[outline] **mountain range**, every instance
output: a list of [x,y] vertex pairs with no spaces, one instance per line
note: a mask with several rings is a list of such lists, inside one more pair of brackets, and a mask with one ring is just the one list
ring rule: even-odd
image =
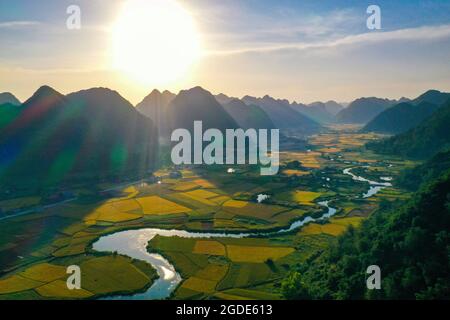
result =
[[230,97],[222,93],[221,93],[214,96],[219,103],[223,105],[230,103],[233,100],[238,98],[236,98]]
[[335,116],[336,115],[342,110],[346,107],[345,105],[345,107],[341,104],[335,101],[331,100],[324,103],[326,111],[330,113]]
[[335,115],[329,112],[325,103],[317,102],[307,105],[295,102],[290,105],[295,111],[299,112],[320,124],[332,123],[335,122]]
[[339,123],[354,124],[364,124],[368,122],[385,110],[394,105],[397,101],[393,100],[376,98],[377,97],[371,97],[367,98],[361,98],[357,99],[351,103],[348,107],[342,110],[336,115],[336,119]]
[[440,151],[450,147],[450,101],[449,101],[439,108],[428,118],[417,126],[404,133],[379,141],[368,143],[367,147],[379,153],[388,153],[403,156],[422,159],[427,158]]
[[240,128],[247,129],[251,128],[260,129],[271,129],[275,128],[275,126],[269,117],[262,108],[256,105],[247,105],[242,101],[238,99],[232,99],[227,103],[222,105],[227,113],[236,121]]
[[185,128],[192,132],[194,121],[202,120],[203,130],[211,128],[215,128],[225,132],[226,129],[232,129],[240,127],[236,122],[219,102],[215,98],[210,92],[200,87],[195,87],[188,90],[183,90],[170,102],[166,108],[166,114],[168,127],[170,128],[170,132],[175,129],[180,128]]
[[95,88],[64,95],[47,86],[42,86],[23,105],[15,107],[20,111],[12,117],[12,121],[0,127],[0,174],[2,183],[21,189],[27,186],[51,186],[68,181],[79,180],[88,181],[120,176],[124,174],[131,175],[143,175],[154,167],[156,155],[157,133],[153,122],[136,111],[133,106],[116,92],[106,88]]
[[320,131],[321,127],[317,122],[292,108],[288,100],[275,99],[267,95],[262,98],[258,98],[249,96],[242,97],[242,101],[248,105],[256,105],[266,112],[276,127],[282,130],[285,129],[295,129],[304,134],[311,134]]
[[444,103],[448,100],[450,100],[450,93],[444,93],[434,90],[430,90],[413,100],[409,102],[400,103],[382,112],[367,124],[362,130],[364,132],[376,132],[392,134],[397,134],[405,132],[410,129],[415,127],[428,118]]
[[181,128],[192,130],[194,120],[203,121],[203,130],[214,128],[221,130],[237,128],[296,130],[304,135],[315,133],[322,130],[321,124],[335,122],[334,113],[339,120],[348,116],[352,120],[363,121],[368,118],[368,110],[383,110],[364,130],[383,131],[391,133],[404,133],[382,141],[370,143],[366,146],[378,152],[393,153],[404,156],[423,158],[446,148],[449,144],[450,102],[439,107],[450,95],[432,89],[413,100],[392,106],[393,100],[370,98],[357,99],[345,109],[334,101],[318,102],[307,105],[273,98],[267,95],[261,98],[246,96],[242,99],[232,98],[223,94],[215,95],[200,87],[184,90],[176,95],[170,92],[154,90],[139,103],[135,108],[115,91],[104,88],[95,88],[64,95],[47,86],[43,86],[22,104],[11,94],[5,93],[0,95],[4,103],[0,105],[0,176],[2,181],[17,185],[29,183],[39,184],[43,180],[48,185],[72,179],[104,179],[122,174],[141,175],[153,168],[161,141],[169,142],[172,129]]
[[169,104],[176,96],[176,95],[166,90],[161,92],[155,89],[140,102],[136,105],[136,109],[144,115],[150,118],[158,128],[158,136],[160,137],[159,142],[163,143],[162,137],[166,137],[169,135],[168,120],[166,117],[166,109]]

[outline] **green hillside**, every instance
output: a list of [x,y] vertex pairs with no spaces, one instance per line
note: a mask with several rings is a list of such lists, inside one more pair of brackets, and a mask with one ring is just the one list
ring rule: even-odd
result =
[[392,134],[397,134],[405,132],[417,126],[423,121],[430,117],[440,106],[426,102],[422,102],[418,106],[410,103],[401,103],[384,111],[368,123],[362,130],[364,132],[376,132]]
[[449,146],[450,142],[450,128],[449,124],[450,118],[450,101],[437,110],[433,115],[416,127],[404,133],[378,142],[374,142],[367,144],[368,148],[379,153],[386,153],[409,157],[425,159],[433,155],[439,151]]
[[0,172],[2,185],[19,188],[52,186],[71,181],[89,181],[128,175],[142,175],[152,168],[154,162],[157,133],[151,120],[139,114],[131,104],[114,91],[102,88],[89,89],[65,96],[48,87],[43,86],[21,106],[19,114],[9,113],[11,121],[1,129],[0,140]]
[[[450,170],[439,179],[427,184],[409,201],[403,205],[390,208],[386,205],[367,219],[359,229],[349,228],[347,232],[338,238],[336,242],[322,254],[299,266],[297,271],[290,275],[283,283],[283,290],[286,298],[329,299],[450,299],[450,267],[448,254],[450,246]],[[381,269],[381,290],[368,290],[366,286],[366,268],[371,265],[378,265]]]

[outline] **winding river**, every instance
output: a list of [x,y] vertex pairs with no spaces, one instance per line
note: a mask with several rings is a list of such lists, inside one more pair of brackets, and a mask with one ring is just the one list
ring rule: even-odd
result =
[[[338,210],[329,206],[329,200],[317,203],[327,209],[322,216],[318,218],[313,218],[308,216],[294,222],[287,228],[269,232],[224,233],[218,233],[192,232],[184,230],[168,230],[156,228],[145,228],[133,230],[122,231],[108,235],[102,237],[93,244],[93,249],[102,252],[114,252],[147,262],[156,270],[159,277],[145,292],[129,295],[120,295],[112,296],[106,299],[122,300],[135,300],[164,299],[169,297],[183,279],[172,264],[160,254],[154,253],[148,253],[147,248],[148,242],[157,235],[168,237],[176,236],[184,238],[241,238],[255,236],[267,236],[280,234],[289,232],[298,228],[308,223],[325,219],[334,215]],[[363,199],[372,196],[385,187],[392,186],[387,182],[375,182],[353,174],[350,168],[346,168],[343,173],[351,176],[354,180],[359,181],[368,182],[370,186],[369,191],[363,195]]]
[[[393,186],[390,182],[379,182],[370,180],[360,176],[355,175],[350,171],[354,168],[348,168],[343,170],[343,173],[351,176],[353,180],[358,181],[365,182],[369,183],[369,190],[361,196],[364,198],[368,198],[374,195],[384,188]],[[383,180],[387,181],[391,181],[393,179],[390,177],[382,177]]]

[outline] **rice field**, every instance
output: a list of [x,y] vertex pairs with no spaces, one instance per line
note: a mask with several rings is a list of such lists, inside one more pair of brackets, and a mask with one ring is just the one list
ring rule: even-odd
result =
[[227,245],[227,254],[230,259],[234,262],[246,262],[261,263],[266,261],[269,259],[276,260],[289,254],[295,250],[293,248],[285,247],[261,247],[251,246],[231,245]]
[[186,213],[191,211],[191,209],[171,201],[165,199],[155,195],[156,196],[149,196],[135,199],[142,208],[143,214],[146,215],[164,215],[178,213]]
[[283,170],[282,173],[288,176],[303,176],[308,175],[311,173],[308,171],[299,170],[293,169],[285,169],[287,170]]
[[129,213],[121,210],[115,206],[116,202],[112,202],[114,203],[109,203],[103,204],[93,210],[92,212],[85,216],[84,221],[98,221],[111,222],[113,223],[133,220],[141,218],[142,215],[139,214]]
[[[285,227],[296,219],[324,211],[315,204],[320,197],[334,197],[333,205],[339,209],[338,215],[323,224],[311,223],[292,233],[265,238],[227,238],[189,239],[173,237],[156,237],[150,241],[148,249],[159,252],[172,263],[185,280],[173,295],[177,299],[275,299],[279,298],[279,280],[290,270],[324,248],[351,225],[356,227],[377,208],[382,199],[391,201],[408,197],[402,190],[387,188],[369,200],[355,200],[351,197],[361,189],[339,181],[349,180],[341,174],[344,162],[357,160],[363,164],[377,163],[371,171],[374,176],[385,174],[387,169],[376,155],[357,148],[375,137],[367,134],[334,132],[330,134],[320,134],[309,139],[310,151],[280,152],[282,165],[297,159],[301,164],[301,169],[285,169],[274,178],[259,178],[259,172],[245,167],[230,175],[225,172],[199,168],[180,169],[183,178],[169,179],[170,169],[160,170],[156,175],[160,175],[163,183],[122,187],[110,197],[72,202],[12,220],[8,227],[0,226],[4,234],[0,234],[0,258],[2,270],[17,265],[17,271],[7,272],[0,280],[0,299],[15,297],[38,299],[91,299],[120,292],[127,293],[142,291],[152,283],[155,274],[149,265],[120,256],[92,256],[89,244],[102,235],[124,229],[146,227],[205,230],[251,231]],[[79,264],[86,272],[83,276],[83,291],[70,291],[65,287],[66,265]],[[22,198],[0,201],[0,207],[12,209],[40,204],[41,197]],[[403,166],[415,164],[398,160],[385,176],[396,176]],[[259,193],[271,194],[270,202],[256,204],[255,199]],[[329,174],[332,178],[327,188],[314,177]],[[104,189],[114,188],[114,183],[105,183]]]
[[20,273],[22,277],[41,282],[45,282],[45,283],[64,278],[68,275],[66,273],[66,269],[62,266],[55,265],[47,263],[43,263],[41,264],[35,265],[31,267]]
[[37,288],[36,287],[36,292],[41,296],[45,298],[64,299],[76,299],[89,298],[93,296],[93,293],[82,288],[75,290],[68,290],[67,286],[66,281],[59,280],[55,280]]
[[210,293],[214,292],[217,282],[212,280],[208,280],[200,278],[195,277],[191,277],[186,280],[182,284],[181,288],[187,289],[199,292]]
[[118,210],[122,212],[140,212],[143,210],[142,209],[138,202],[134,199],[129,199],[125,200],[118,201],[111,203],[111,205]]
[[131,263],[130,265],[130,259],[120,256],[106,257],[93,258],[84,262],[80,266],[81,270],[83,270],[83,288],[95,294],[103,294],[113,292],[131,292],[145,288],[150,282],[149,277]]
[[275,197],[278,199],[284,201],[296,202],[300,204],[307,205],[312,205],[314,200],[315,200],[321,196],[322,196],[322,193],[316,192],[308,191],[294,190],[296,191],[291,191],[283,193],[280,194]]
[[203,279],[211,280],[216,282],[222,279],[226,274],[228,270],[228,265],[218,264],[212,263],[214,264],[208,264],[205,268],[200,270],[196,273],[196,277]]
[[13,275],[13,276],[5,278],[0,280],[0,294],[5,294],[18,292],[27,290],[35,288],[40,286],[44,283],[30,279],[17,275]]
[[194,182],[188,181],[186,182],[181,182],[174,185],[170,187],[171,190],[178,191],[187,191],[195,189],[199,187],[199,185]]
[[282,163],[295,160],[300,161],[303,167],[311,169],[319,169],[321,166],[319,160],[320,155],[321,157],[321,152],[309,151],[311,152],[280,152],[280,159]]
[[223,209],[233,214],[247,216],[252,217],[269,220],[273,216],[281,212],[289,210],[289,209],[281,206],[273,205],[269,205],[258,203],[249,202],[245,201],[229,200],[222,205]]
[[205,189],[212,189],[218,187],[215,184],[207,180],[203,179],[197,179],[193,181],[193,182],[199,186]]
[[333,236],[338,236],[346,231],[349,225],[356,227],[360,224],[363,218],[359,217],[350,217],[346,218],[334,218],[330,219],[330,223],[324,224],[319,224],[313,223],[309,224],[301,229],[300,234],[304,235],[327,234]]
[[226,254],[224,245],[217,241],[207,240],[197,240],[193,249],[193,253],[212,255],[217,255],[222,256]]

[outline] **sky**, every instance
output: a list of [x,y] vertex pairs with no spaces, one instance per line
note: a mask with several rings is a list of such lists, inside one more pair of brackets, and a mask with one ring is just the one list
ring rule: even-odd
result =
[[[177,0],[193,21],[202,49],[201,56],[182,74],[166,83],[147,83],[136,79],[116,68],[111,63],[113,31],[125,1],[113,0],[22,0],[10,1],[0,0],[0,92],[10,91],[23,101],[42,85],[49,85],[64,94],[92,87],[108,87],[117,91],[135,105],[155,88],[176,92],[199,85],[216,94],[221,92],[238,98],[246,95],[261,96],[268,95],[304,103],[333,100],[346,103],[364,95],[396,99],[404,96],[414,98],[430,88],[450,92],[450,1],[426,0],[386,0],[343,0],[339,1],[317,0],[226,0]],[[67,7],[74,4],[81,8],[81,29],[71,30],[66,28]],[[381,30],[369,30],[365,22],[370,15],[366,12],[368,5],[378,5],[381,10]]]

